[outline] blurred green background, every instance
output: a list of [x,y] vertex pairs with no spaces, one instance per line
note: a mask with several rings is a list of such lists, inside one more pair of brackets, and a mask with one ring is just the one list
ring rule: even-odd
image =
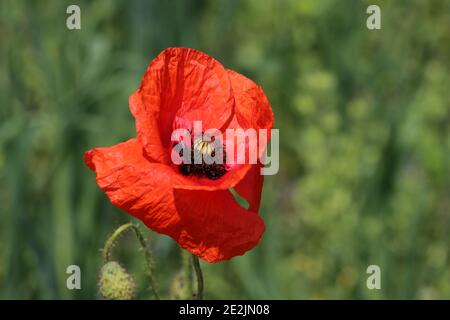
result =
[[[260,245],[245,255],[220,264],[201,263],[206,276],[206,298],[297,299],[450,298],[450,64],[450,0],[423,1],[261,0],[185,1],[23,1],[3,0],[0,7],[0,298],[49,299],[93,299],[99,297],[96,285],[103,244],[114,228],[132,218],[112,206],[96,184],[93,173],[83,164],[82,155],[89,147],[113,145],[134,135],[134,122],[128,108],[128,96],[136,89],[149,62],[167,46],[186,46],[205,51],[229,67],[255,80],[264,88],[271,102],[280,134],[280,171],[276,176],[266,176],[261,213],[268,227]],[[156,275],[162,295],[168,297],[173,277],[182,266],[178,246],[171,239],[142,228],[152,245],[156,262]],[[115,250],[115,256],[138,280],[141,298],[152,297],[145,289],[144,259],[135,239],[128,235]],[[82,269],[82,291],[66,289],[66,266],[77,263]],[[366,7],[378,3],[382,14],[382,30],[369,31],[366,27]],[[81,31],[66,30],[66,8],[70,3],[81,6]],[[372,264],[380,265],[382,290],[366,289],[366,267]]]

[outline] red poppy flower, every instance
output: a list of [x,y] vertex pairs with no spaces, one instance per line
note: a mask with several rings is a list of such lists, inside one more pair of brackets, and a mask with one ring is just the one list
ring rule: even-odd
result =
[[[177,241],[181,247],[209,262],[216,262],[243,254],[258,243],[265,229],[264,223],[258,215],[263,179],[260,173],[261,164],[235,163],[226,166],[197,164],[188,166],[175,165],[170,158],[173,145],[171,135],[174,129],[192,129],[193,121],[202,121],[202,129],[216,128],[223,132],[228,128],[256,129],[271,129],[273,125],[273,114],[266,96],[261,88],[249,79],[233,71],[225,69],[219,62],[204,53],[189,48],[168,48],[161,53],[150,64],[142,80],[140,88],[129,97],[130,109],[136,121],[137,137],[110,147],[98,148],[87,151],[84,156],[84,161],[96,174],[96,181],[113,204],[142,221],[152,230],[168,235]],[[241,196],[247,200],[249,205],[247,209],[240,206],[231,192],[232,187]],[[250,151],[248,142],[243,148],[236,148],[237,152]],[[221,143],[225,146],[229,142],[224,139]]]

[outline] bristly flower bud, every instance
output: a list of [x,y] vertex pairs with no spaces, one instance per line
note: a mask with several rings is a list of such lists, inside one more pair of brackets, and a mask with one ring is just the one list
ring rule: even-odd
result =
[[192,298],[189,293],[188,282],[187,284],[186,278],[184,272],[180,271],[175,276],[172,281],[170,288],[170,298],[174,300],[181,300],[190,299]]
[[99,289],[101,294],[105,299],[114,300],[130,300],[134,298],[136,289],[135,283],[133,278],[118,262],[114,261],[108,261],[102,268],[100,272],[99,284]]

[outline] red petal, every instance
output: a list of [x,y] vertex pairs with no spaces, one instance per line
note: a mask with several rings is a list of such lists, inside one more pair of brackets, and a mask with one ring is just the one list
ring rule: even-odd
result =
[[183,228],[178,242],[182,247],[205,260],[209,262],[216,262],[229,259],[235,256],[243,254],[258,244],[265,229],[262,219],[254,212],[246,210],[238,205],[230,191],[192,191],[177,189],[174,190],[176,206],[183,224]]
[[252,128],[256,130],[263,129],[272,129],[274,120],[273,113],[269,102],[262,88],[251,80],[240,74],[232,70],[227,70],[230,80],[231,81],[235,99],[235,112],[237,121],[240,127],[245,129]]
[[151,63],[143,77],[141,86],[137,93],[141,98],[142,103],[131,104],[131,110],[136,119],[136,124],[138,137],[142,140],[145,150],[152,159],[162,160],[168,164],[170,152],[165,156],[161,156],[161,150],[153,150],[158,133],[155,128],[159,130],[159,139],[165,149],[169,148],[171,133],[181,122],[185,126],[197,120],[201,120],[204,129],[214,128],[221,129],[229,120],[233,114],[234,102],[230,82],[227,71],[219,62],[204,53],[188,48],[169,48],[160,53]]
[[129,101],[130,109],[136,120],[136,126],[137,136],[141,139],[142,144],[146,146],[146,154],[154,161],[162,163],[168,163],[170,160],[167,148],[164,148],[162,144],[158,121],[159,117],[159,110],[151,107],[155,106],[152,103],[144,104],[138,90],[130,96]]
[[180,231],[179,217],[174,209],[171,181],[172,169],[165,165],[149,162],[143,155],[143,148],[135,138],[110,147],[92,149],[85,153],[84,160],[89,167],[96,173],[96,179],[99,186],[106,194],[113,205],[120,208],[144,222],[149,227],[154,230],[177,238]]
[[247,200],[249,204],[249,210],[251,211],[258,212],[259,210],[264,177],[261,172],[262,165],[256,164],[250,169],[244,179],[241,180],[235,187],[236,192]]

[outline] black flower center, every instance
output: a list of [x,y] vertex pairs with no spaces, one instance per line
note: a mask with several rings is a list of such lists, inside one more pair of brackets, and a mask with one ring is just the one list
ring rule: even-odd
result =
[[222,143],[213,137],[209,139],[204,137],[202,138],[191,138],[191,148],[181,142],[177,144],[182,150],[178,152],[183,161],[178,167],[180,173],[186,176],[193,175],[201,178],[205,177],[212,180],[220,179],[227,171],[225,164],[226,155],[225,154],[225,149]]

